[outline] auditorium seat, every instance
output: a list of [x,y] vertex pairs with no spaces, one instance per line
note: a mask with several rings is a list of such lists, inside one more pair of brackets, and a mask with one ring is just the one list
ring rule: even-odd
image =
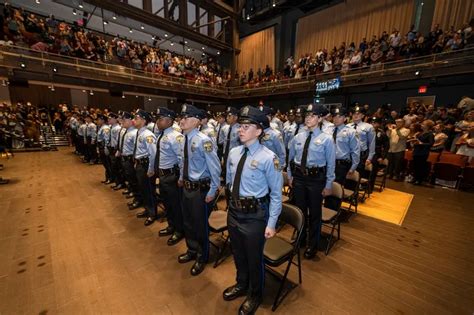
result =
[[[331,195],[324,197],[324,204],[322,208],[322,225],[327,226],[331,228],[331,232],[327,237],[327,244],[325,254],[328,255],[330,250],[336,241],[340,239],[340,227],[341,227],[339,218],[341,210],[341,206],[343,195],[343,189],[341,185],[337,182],[333,182],[332,187]],[[337,239],[332,243],[335,231],[337,231]]]
[[440,180],[450,182],[455,182],[454,187],[452,188],[457,188],[459,184],[462,168],[461,166],[455,164],[438,162],[434,164],[433,169],[433,174],[434,180]]
[[360,184],[360,176],[358,171],[355,171],[351,174],[347,174],[345,184],[343,188],[343,201],[349,204],[347,211],[351,211],[352,207],[354,207],[355,214],[356,212],[357,214],[358,204],[358,199]]
[[439,161],[439,162],[444,163],[446,163],[461,166],[459,167],[464,167],[466,164],[466,157],[464,156],[449,152],[450,151],[443,151],[440,156]]

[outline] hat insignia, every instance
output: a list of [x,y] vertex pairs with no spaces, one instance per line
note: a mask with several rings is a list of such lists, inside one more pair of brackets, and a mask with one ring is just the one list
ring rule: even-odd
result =
[[243,108],[242,113],[243,116],[247,116],[249,111],[249,107],[247,106]]
[[313,105],[311,104],[309,105],[308,105],[307,109],[308,111],[312,111],[313,109]]

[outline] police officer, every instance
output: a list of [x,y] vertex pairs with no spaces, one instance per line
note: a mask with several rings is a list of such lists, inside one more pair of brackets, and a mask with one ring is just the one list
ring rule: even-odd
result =
[[274,153],[275,153],[279,160],[279,164],[283,169],[286,164],[286,152],[282,136],[279,130],[273,128],[270,126],[271,116],[272,109],[268,107],[264,106],[259,108],[267,118],[269,122],[268,126],[264,130],[264,134],[261,139],[261,143],[269,149]]
[[364,108],[357,105],[353,110],[352,119],[354,120],[348,124],[349,127],[354,129],[359,140],[360,146],[360,157],[359,164],[357,169],[361,175],[366,174],[365,167],[366,165],[371,163],[375,152],[375,132],[373,126],[363,121],[366,112]]
[[192,260],[196,260],[191,270],[191,275],[195,276],[199,274],[203,271],[208,260],[209,251],[208,218],[209,207],[216,195],[220,182],[221,167],[211,139],[198,131],[200,121],[203,117],[203,112],[197,108],[191,105],[184,104],[181,111],[182,118],[180,122],[180,126],[185,136],[183,158],[183,162],[180,168],[180,185],[184,185],[182,201],[182,207],[185,237],[187,246],[187,252],[179,256],[178,263],[186,263]]
[[290,166],[287,168],[289,181],[290,185],[293,189],[295,204],[305,213],[307,220],[306,230],[303,234],[303,241],[307,235],[307,247],[304,254],[305,258],[310,259],[316,256],[320,235],[323,197],[331,194],[332,183],[335,178],[334,172],[335,168],[335,146],[332,137],[321,130],[322,116],[325,111],[324,106],[310,104],[307,108],[307,113],[305,119],[305,126],[304,130],[294,137],[290,143],[289,154]]
[[111,170],[110,178],[111,182],[115,183],[124,182],[119,180],[119,177],[123,177],[118,166],[119,162],[115,155],[117,151],[119,134],[121,127],[118,123],[118,115],[114,113],[110,112],[108,115],[108,121],[110,128],[108,144],[108,148],[107,152],[110,165],[110,172]]
[[217,149],[216,139],[217,135],[213,125],[209,123],[209,116],[210,114],[204,110],[202,110],[203,114],[205,118],[201,120],[199,128],[200,133],[201,132],[210,138],[216,146]]
[[289,148],[289,144],[294,137],[298,134],[303,131],[305,126],[304,122],[305,118],[304,117],[306,113],[306,105],[302,105],[297,107],[295,111],[295,124],[294,128],[290,128],[286,134],[286,139],[285,139],[287,151]]
[[79,126],[77,132],[77,139],[78,153],[84,161],[84,159],[86,155],[85,149],[86,147],[84,143],[84,137],[86,128],[87,130],[87,126],[86,124],[83,116],[79,116],[78,120],[79,124]]
[[382,168],[382,161],[387,157],[389,148],[389,139],[385,131],[382,126],[382,118],[372,117],[371,119],[371,123],[374,129],[375,135],[375,153],[372,162],[373,167],[372,172],[370,178],[369,192],[372,193],[375,183],[378,171]]
[[122,166],[122,154],[124,143],[123,145],[125,135],[128,129],[123,126],[123,112],[119,110],[117,121],[118,128],[114,127],[112,130],[112,135],[113,133],[112,139],[116,139],[117,146],[115,152],[115,159],[116,163],[114,169],[116,173],[116,178],[115,185],[110,187],[115,190],[119,190],[127,187],[126,184],[125,172]]
[[139,218],[147,217],[143,225],[147,226],[153,223],[157,217],[157,207],[155,195],[156,190],[155,177],[156,138],[156,137],[147,127],[148,123],[152,120],[152,116],[146,111],[140,109],[135,112],[134,123],[135,127],[138,129],[136,137],[135,150],[134,156],[135,162],[135,172],[138,186],[145,210],[137,214],[138,219]]
[[254,314],[261,302],[264,284],[264,269],[263,252],[265,239],[273,237],[276,233],[275,228],[282,204],[282,178],[279,158],[271,151],[259,142],[259,138],[263,137],[265,128],[269,128],[269,120],[261,111],[254,107],[244,107],[241,111],[239,122],[240,126],[239,136],[242,145],[231,150],[227,164],[226,183],[229,199],[228,226],[234,260],[237,269],[236,284],[226,289],[223,293],[224,300],[229,301],[241,296],[247,297],[240,307],[239,314]]
[[[223,141],[223,165],[226,165],[227,161],[228,155],[231,149],[241,144],[238,135],[239,126],[238,121],[238,116],[239,112],[236,108],[232,107],[228,107],[226,111],[227,116],[226,117],[227,125],[222,128],[222,132],[224,136]],[[225,166],[222,171],[225,173]]]
[[122,112],[122,124],[126,131],[123,135],[121,139],[121,149],[120,154],[121,158],[122,168],[124,172],[125,178],[128,183],[128,190],[133,193],[133,200],[127,204],[130,210],[136,209],[143,204],[139,189],[138,188],[138,184],[134,166],[134,158],[136,151],[136,140],[138,131],[133,125],[133,115],[127,112]]
[[110,135],[110,126],[106,122],[108,118],[100,113],[97,117],[97,124],[99,129],[97,135],[97,144],[99,152],[99,158],[105,170],[105,180],[101,183],[107,184],[111,183],[111,168],[108,157],[108,150]]
[[360,155],[360,146],[354,129],[349,127],[345,124],[347,112],[346,108],[338,108],[333,109],[332,113],[334,125],[334,130],[332,136],[336,146],[336,158],[335,177],[335,181],[344,186],[347,174],[355,171],[359,163]]
[[85,162],[87,162],[91,164],[91,165],[96,163],[97,161],[97,149],[96,145],[97,129],[97,125],[92,122],[93,118],[90,114],[88,114],[85,119],[86,123],[86,127],[84,137],[84,143],[86,147],[86,150],[87,154],[85,158]]
[[176,113],[169,109],[162,107],[157,109],[157,126],[160,131],[157,142],[157,152],[155,160],[155,173],[159,180],[159,184],[160,196],[163,202],[167,217],[168,225],[166,228],[159,231],[159,236],[167,236],[171,235],[167,242],[168,245],[176,245],[184,236],[184,231],[181,205],[182,189],[178,187],[179,171],[179,166],[182,162],[184,140],[184,136],[173,128],[173,122],[176,117]]
[[287,121],[284,123],[283,128],[283,136],[284,140],[285,148],[288,148],[289,138],[294,132],[296,130],[297,124],[295,120],[295,111],[294,109],[290,109],[287,113]]
[[326,106],[324,105],[320,105],[323,106],[323,120],[321,126],[321,130],[326,133],[330,135],[333,135],[334,129],[334,124],[328,120],[330,116],[330,112]]
[[73,114],[71,118],[70,119],[69,124],[71,132],[71,139],[72,143],[75,147],[75,153],[78,154],[79,154],[78,138],[77,131],[78,133],[79,124],[80,126],[78,119],[78,114],[77,112],[73,112]]
[[219,113],[217,116],[216,140],[217,146],[218,148],[217,153],[220,160],[222,159],[223,153],[223,149],[225,140],[225,136],[223,132],[225,128],[223,128],[227,125],[226,120],[226,115],[223,113]]

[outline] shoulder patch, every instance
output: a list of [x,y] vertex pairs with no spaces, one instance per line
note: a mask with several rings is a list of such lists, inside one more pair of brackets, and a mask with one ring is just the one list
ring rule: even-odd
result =
[[176,141],[179,143],[183,143],[184,141],[184,136],[183,135],[179,135],[176,137]]
[[203,146],[206,152],[212,152],[212,142],[210,141],[205,141],[204,143],[203,141]]
[[153,139],[154,141],[153,136],[147,136],[146,139],[147,143],[153,143]]
[[271,136],[268,132],[266,135],[265,133],[265,136],[263,138],[264,141],[266,141],[270,140]]
[[273,162],[275,170],[280,171],[280,168],[279,159],[275,156],[274,155]]

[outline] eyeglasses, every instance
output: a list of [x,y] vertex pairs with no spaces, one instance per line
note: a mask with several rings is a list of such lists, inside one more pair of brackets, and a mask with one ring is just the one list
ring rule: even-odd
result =
[[250,127],[254,126],[256,129],[256,125],[250,124],[241,124],[240,126],[240,130],[241,129],[245,131],[247,131],[251,128]]

